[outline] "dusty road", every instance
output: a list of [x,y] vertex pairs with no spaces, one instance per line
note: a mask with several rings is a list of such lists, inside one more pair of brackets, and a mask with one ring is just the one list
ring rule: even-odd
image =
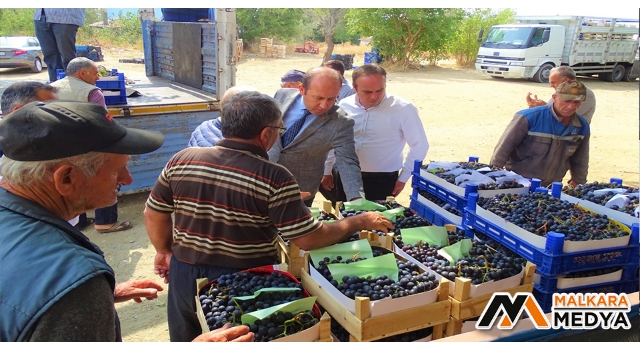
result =
[[[388,73],[387,93],[406,98],[417,106],[431,147],[425,161],[464,161],[471,155],[479,156],[481,162],[488,162],[497,141],[515,112],[526,107],[525,96],[528,91],[548,99],[552,91],[547,85],[521,80],[492,79],[477,73],[472,69],[461,69],[445,64],[435,67],[427,67],[419,71]],[[637,187],[639,178],[638,133],[639,126],[638,83],[608,83],[593,79],[579,79],[596,93],[597,106],[592,123],[589,181],[607,181],[612,177],[622,178],[625,184]],[[155,252],[146,235],[141,214],[148,193],[120,197],[120,219],[134,221],[134,229],[120,233],[99,234],[91,228],[84,232],[105,251],[107,260],[115,269],[118,281],[134,278],[153,278],[152,263]],[[264,93],[271,95],[278,89],[280,76],[290,69],[306,70],[321,63],[321,55],[288,54],[286,59],[265,59],[246,53],[238,66],[237,84],[254,86]],[[125,341],[168,341],[166,318],[166,291],[158,299],[140,304],[130,302],[117,304]],[[128,77],[144,76],[144,65],[118,63],[119,58],[143,57],[141,52],[123,52],[105,50],[105,68],[116,67]],[[27,79],[46,80],[46,73],[33,74],[22,71],[0,69],[0,92],[13,81]],[[398,198],[399,202],[408,205],[410,190],[408,185]],[[362,64],[362,56],[357,56],[355,65]],[[345,76],[350,80],[351,70]]]

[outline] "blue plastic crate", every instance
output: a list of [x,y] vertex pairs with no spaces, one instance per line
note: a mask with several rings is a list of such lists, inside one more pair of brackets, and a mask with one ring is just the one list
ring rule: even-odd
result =
[[[436,209],[431,208],[420,201],[418,199],[419,194],[417,194],[417,190],[414,190],[414,192],[410,197],[410,208],[416,211],[418,215],[425,219],[434,225],[439,226],[443,226],[446,224],[451,224],[456,226],[462,228],[462,217],[456,215],[452,213],[447,212],[443,209],[441,209],[443,213],[438,213]],[[422,199],[432,204],[437,207],[437,205],[425,198]],[[446,217],[448,213],[452,218]]]
[[105,96],[105,104],[108,105],[114,105],[127,104],[127,97],[125,96]]
[[533,291],[534,296],[545,313],[551,312],[551,308],[553,301],[553,293],[613,293],[617,294],[624,293],[629,294],[637,292],[639,291],[635,285],[635,281],[615,281],[617,282],[604,283],[578,287],[574,288],[551,291],[545,291],[538,288],[538,285],[535,285]]
[[[539,280],[536,286],[539,290],[547,293],[551,293],[555,291],[559,290],[558,285],[558,277],[548,277],[543,274],[539,274]],[[615,281],[607,282],[605,283],[620,282],[634,282],[637,280],[636,273],[638,268],[638,264],[630,264],[621,267],[622,271],[621,277]],[[578,287],[573,288],[579,288],[583,286]]]
[[76,51],[89,51],[89,46],[76,46]]
[[639,248],[639,225],[635,223],[631,229],[632,233],[628,245],[624,246],[568,253],[563,253],[564,235],[552,232],[546,234],[545,249],[541,249],[509,232],[505,229],[476,214],[475,210],[476,196],[469,201],[469,207],[473,202],[473,208],[466,208],[463,217],[463,226],[476,230],[486,235],[510,249],[520,256],[536,264],[538,272],[551,277],[568,273],[608,267],[621,266],[629,264],[638,264]]
[[126,89],[126,85],[124,80],[97,80],[96,82],[96,86],[104,90],[121,90]]
[[467,204],[467,200],[462,196],[456,194],[428,180],[421,177],[420,173],[415,171],[411,174],[413,175],[412,186],[414,188],[426,191],[435,196],[445,201],[450,204],[460,212],[462,213]]

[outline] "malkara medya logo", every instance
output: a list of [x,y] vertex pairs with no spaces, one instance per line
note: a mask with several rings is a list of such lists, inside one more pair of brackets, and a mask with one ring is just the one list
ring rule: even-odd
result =
[[513,329],[525,310],[536,329],[581,329],[586,330],[598,328],[607,329],[630,329],[631,325],[627,315],[631,307],[627,294],[601,293],[554,293],[550,316],[552,320],[548,319],[531,293],[518,292],[512,297],[508,292],[496,292],[485,308],[479,320],[476,324],[476,329],[483,330],[491,329],[500,316],[497,328],[505,330]]

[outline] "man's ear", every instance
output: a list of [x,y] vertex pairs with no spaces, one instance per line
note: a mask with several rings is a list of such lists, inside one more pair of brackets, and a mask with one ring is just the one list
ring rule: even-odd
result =
[[69,164],[65,164],[60,166],[54,170],[52,175],[55,188],[61,195],[66,196],[72,194],[76,190],[79,185],[79,181],[84,178],[79,170],[75,167]]
[[305,90],[303,86],[302,85],[301,83],[298,87],[300,94],[301,95],[305,95]]

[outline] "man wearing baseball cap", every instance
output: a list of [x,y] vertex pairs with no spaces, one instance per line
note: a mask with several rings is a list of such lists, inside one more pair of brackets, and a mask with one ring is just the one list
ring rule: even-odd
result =
[[561,182],[568,170],[571,176],[568,182],[570,186],[586,183],[588,170],[590,129],[586,119],[576,113],[587,94],[585,85],[577,81],[562,83],[558,85],[552,98],[553,104],[530,108],[517,113],[498,142],[491,160],[492,165],[509,169],[527,178],[536,178],[542,180],[542,186],[546,186],[554,182]]
[[298,89],[303,80],[304,76],[305,76],[305,72],[298,70],[293,69],[286,72],[281,78],[281,88],[293,88]]
[[[115,203],[120,185],[130,185],[133,179],[127,168],[130,154],[142,154],[157,150],[165,140],[160,132],[126,128],[116,123],[103,106],[72,101],[31,102],[4,117],[0,124],[0,197],[0,298],[0,341],[121,341],[120,326],[114,303],[133,299],[138,302],[155,299],[163,289],[161,285],[151,280],[134,280],[117,284],[113,270],[107,263],[101,250],[67,221],[85,211]],[[248,333],[248,329],[224,330],[240,333],[229,338]],[[202,336],[213,339],[223,334]]]

